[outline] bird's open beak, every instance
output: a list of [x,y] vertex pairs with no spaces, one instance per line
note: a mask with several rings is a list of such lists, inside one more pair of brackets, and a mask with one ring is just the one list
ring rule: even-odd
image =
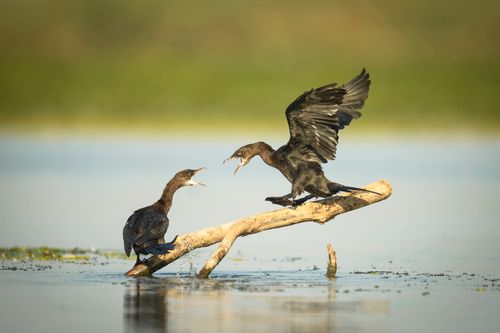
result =
[[[192,178],[185,184],[193,186],[206,186],[205,184],[197,181]],[[193,177],[199,172],[202,170],[206,170],[206,168],[204,167],[197,169],[193,175]]]
[[247,160],[245,160],[245,159],[233,156],[232,156],[224,160],[223,164],[224,164],[229,161],[235,159],[240,159],[240,161],[237,167],[234,172],[235,175],[239,170],[239,169],[247,164]]

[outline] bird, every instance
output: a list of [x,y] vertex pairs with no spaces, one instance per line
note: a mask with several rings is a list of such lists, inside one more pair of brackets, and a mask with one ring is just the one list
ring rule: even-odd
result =
[[166,243],[164,237],[170,224],[167,215],[172,205],[173,194],[182,187],[200,185],[205,187],[205,184],[198,182],[193,179],[194,175],[205,168],[198,169],[188,169],[180,171],[167,183],[159,200],[149,206],[136,210],[127,220],[123,230],[124,249],[127,256],[130,256],[132,248],[137,256],[136,265],[141,264],[140,255],[146,255],[150,254],[155,255],[165,254],[174,249],[177,236],[170,242]]
[[[350,124],[353,119],[358,119],[361,115],[360,110],[366,101],[371,83],[369,74],[363,67],[362,72],[346,83],[339,86],[335,83],[330,84],[306,91],[294,100],[287,108],[285,113],[289,128],[290,137],[288,143],[275,150],[268,144],[261,141],[243,146],[236,150],[224,163],[234,159],[240,159],[234,174],[244,166],[248,164],[253,157],[258,155],[266,164],[279,170],[292,185],[291,193],[278,197],[266,197],[266,201],[283,206],[297,206],[310,199],[319,197],[326,198],[334,195],[339,192],[365,191],[379,194],[379,193],[351,186],[345,186],[328,180],[324,174],[321,164],[335,159],[336,150],[339,139],[339,131]],[[302,198],[295,199],[305,192],[310,193]]]

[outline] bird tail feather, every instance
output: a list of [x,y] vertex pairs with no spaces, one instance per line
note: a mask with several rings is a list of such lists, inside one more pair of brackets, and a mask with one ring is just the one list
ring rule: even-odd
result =
[[148,254],[157,255],[165,254],[174,249],[176,247],[171,243],[166,243],[164,244],[158,244],[152,245],[144,249],[143,251]]
[[143,250],[145,253],[155,255],[159,255],[169,253],[169,251],[176,249],[174,244],[178,236],[175,236],[173,240],[170,242],[162,244],[153,244],[147,247]]
[[348,192],[359,191],[377,194],[377,195],[381,195],[383,194],[374,191],[368,190],[361,188],[349,186],[342,185],[337,183],[332,182],[328,184],[328,187],[331,193],[331,195],[335,194],[339,192]]

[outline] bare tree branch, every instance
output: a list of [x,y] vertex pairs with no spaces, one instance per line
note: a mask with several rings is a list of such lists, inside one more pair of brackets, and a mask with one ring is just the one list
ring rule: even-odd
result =
[[293,225],[299,223],[311,221],[323,224],[331,220],[336,216],[383,200],[389,197],[392,192],[391,184],[383,179],[363,188],[380,193],[380,195],[373,193],[360,191],[317,201],[305,203],[295,208],[284,208],[240,219],[236,221],[178,236],[175,244],[176,248],[168,254],[151,257],[143,263],[135,266],[125,274],[129,276],[148,276],[193,250],[198,248],[205,247],[221,242],[220,246],[213,254],[198,274],[199,277],[206,278],[225,256],[237,237],[253,234],[272,229]]

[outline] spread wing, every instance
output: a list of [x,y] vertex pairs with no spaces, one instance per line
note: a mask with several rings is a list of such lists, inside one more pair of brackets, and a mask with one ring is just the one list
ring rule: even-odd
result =
[[331,84],[305,92],[289,105],[286,111],[286,115],[290,132],[290,138],[287,146],[291,150],[299,153],[304,160],[324,163],[335,158],[336,148],[338,141],[338,132],[346,126],[350,124],[351,120],[359,118],[362,114],[358,110],[363,106],[368,94],[370,84],[369,75],[364,68],[361,73],[350,81],[338,87],[336,83]]
[[128,219],[123,230],[124,250],[128,257],[134,244],[139,246],[151,240],[155,240],[163,238],[169,226],[169,221],[166,214],[160,209],[154,206],[148,206],[134,212]]

